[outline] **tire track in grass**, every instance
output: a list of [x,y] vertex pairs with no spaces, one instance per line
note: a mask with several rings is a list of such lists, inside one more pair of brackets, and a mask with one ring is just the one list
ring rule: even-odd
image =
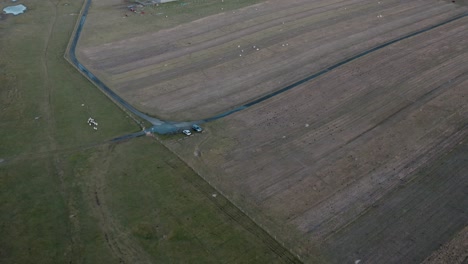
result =
[[138,242],[133,239],[117,222],[109,209],[105,198],[106,178],[105,172],[107,172],[110,165],[109,157],[115,146],[115,144],[110,144],[104,148],[103,152],[96,155],[96,159],[103,159],[100,162],[101,166],[96,166],[92,171],[88,172],[87,180],[88,184],[86,193],[87,193],[89,205],[92,211],[97,218],[105,241],[114,256],[118,259],[120,263],[125,263],[129,264],[138,263],[152,263],[151,258],[141,247]]
[[198,173],[188,175],[184,175],[185,180],[186,180],[202,193],[221,211],[232,220],[259,239],[285,263],[302,263],[300,259],[295,256],[281,244],[270,235],[270,234],[260,227],[248,216],[240,209],[236,206],[221,193],[218,191],[202,178]]
[[[53,100],[55,85],[50,82],[49,69],[50,43],[56,29],[58,14],[58,9],[59,1],[48,0],[48,4],[52,7],[48,9],[52,14],[47,31],[41,61],[42,59],[42,69],[43,83],[45,94],[45,119],[47,120],[46,133],[49,141],[47,153],[52,154],[48,159],[48,164],[47,168],[49,174],[57,176],[59,178],[61,195],[65,205],[67,213],[74,216],[78,214],[75,198],[69,190],[69,187],[64,178],[65,174],[60,156],[56,151],[57,147],[57,143],[55,138],[56,130],[56,120],[53,105]],[[69,244],[64,255],[69,255],[69,261],[80,263],[83,261],[80,251],[81,243],[80,228],[79,217],[69,217],[68,220]]]

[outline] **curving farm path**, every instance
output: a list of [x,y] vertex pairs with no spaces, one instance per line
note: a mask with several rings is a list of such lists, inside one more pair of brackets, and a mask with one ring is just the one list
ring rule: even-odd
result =
[[152,127],[140,132],[113,139],[117,141],[141,136],[148,132],[162,134],[169,134],[178,132],[189,127],[195,123],[199,124],[209,122],[220,119],[260,103],[275,96],[292,89],[302,84],[317,78],[335,69],[376,51],[380,50],[398,42],[418,35],[468,16],[467,12],[444,21],[403,36],[394,39],[352,56],[299,80],[292,84],[273,92],[267,94],[257,99],[236,107],[233,109],[211,117],[200,120],[196,120],[183,122],[178,122],[158,119],[148,115],[138,110],[118,95],[76,59],[75,51],[92,1],[87,0],[80,17],[80,21],[74,34],[70,47],[68,55],[72,64],[77,67],[82,74],[83,74],[118,104],[137,116],[151,123]]

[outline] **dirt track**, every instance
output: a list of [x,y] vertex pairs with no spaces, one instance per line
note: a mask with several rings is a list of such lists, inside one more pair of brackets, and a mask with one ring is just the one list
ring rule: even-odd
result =
[[340,60],[394,38],[441,21],[464,11],[453,5],[434,1],[429,4],[424,1],[403,2],[394,0],[377,2],[359,0],[347,1],[314,1],[298,0],[293,2],[271,1],[245,8],[235,12],[215,15],[173,28],[95,47],[81,47],[77,55],[81,61],[125,99],[141,110],[168,120],[195,120],[209,117],[283,87],[330,65]]
[[468,97],[468,48],[468,17],[413,38],[395,44],[333,71],[326,75],[256,106],[233,115],[216,124],[204,135],[181,141],[167,143],[200,173],[271,230],[307,260],[311,260],[318,251],[334,263],[352,263],[360,259],[364,263],[374,263],[378,260],[387,263],[419,263],[468,224],[468,200],[466,194],[467,179]]

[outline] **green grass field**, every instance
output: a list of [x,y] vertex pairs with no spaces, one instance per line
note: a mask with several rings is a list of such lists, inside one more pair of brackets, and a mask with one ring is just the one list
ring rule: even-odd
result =
[[[111,138],[140,130],[139,126],[119,108],[75,70],[63,57],[68,42],[82,5],[82,1],[23,1],[28,8],[26,13],[15,17],[9,16],[0,22],[0,149],[0,263],[150,263],[274,263],[280,261],[264,238],[233,219],[224,210],[237,210],[221,196],[211,197],[215,191],[174,155],[153,138],[141,138],[118,144],[106,143]],[[99,122],[99,131],[93,131],[85,121],[91,116]],[[0,9],[10,3],[0,2]]]

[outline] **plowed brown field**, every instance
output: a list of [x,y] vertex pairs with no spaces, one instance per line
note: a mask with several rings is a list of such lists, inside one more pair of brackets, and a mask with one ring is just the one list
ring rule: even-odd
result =
[[272,232],[276,234],[308,262],[322,253],[328,261],[335,263],[353,263],[360,260],[364,263],[419,263],[468,224],[468,196],[466,192],[468,184],[468,44],[468,17],[390,46],[331,72],[319,78],[209,126],[206,134],[186,140],[171,141],[167,144],[200,173]]
[[[170,139],[164,142],[203,177],[306,262],[321,261],[336,263],[419,263],[428,257],[468,225],[468,16],[394,44],[353,61],[284,93],[223,119],[207,125],[204,133],[187,138]],[[284,1],[271,0],[235,11],[218,14],[172,28],[100,45],[80,45],[79,59],[118,93],[138,108],[162,118],[174,120],[196,120],[212,116],[279,89],[346,58],[393,39],[466,12],[468,8],[444,1],[428,0],[424,1],[306,0]],[[466,256],[455,256],[453,260],[466,260]]]
[[[86,33],[93,28],[94,21],[98,19],[100,13],[90,13],[83,35],[83,44],[78,51],[78,57],[84,64],[125,99],[141,110],[164,119],[185,121],[203,119],[225,111],[283,87],[348,57],[392,39],[444,20],[465,11],[456,5],[433,1],[406,1],[394,0],[380,1],[354,0],[324,0],[314,1],[306,0],[284,1],[274,0],[233,11],[218,14],[175,27],[95,46],[86,44],[91,35]],[[156,17],[153,23],[157,25],[162,18]]]

